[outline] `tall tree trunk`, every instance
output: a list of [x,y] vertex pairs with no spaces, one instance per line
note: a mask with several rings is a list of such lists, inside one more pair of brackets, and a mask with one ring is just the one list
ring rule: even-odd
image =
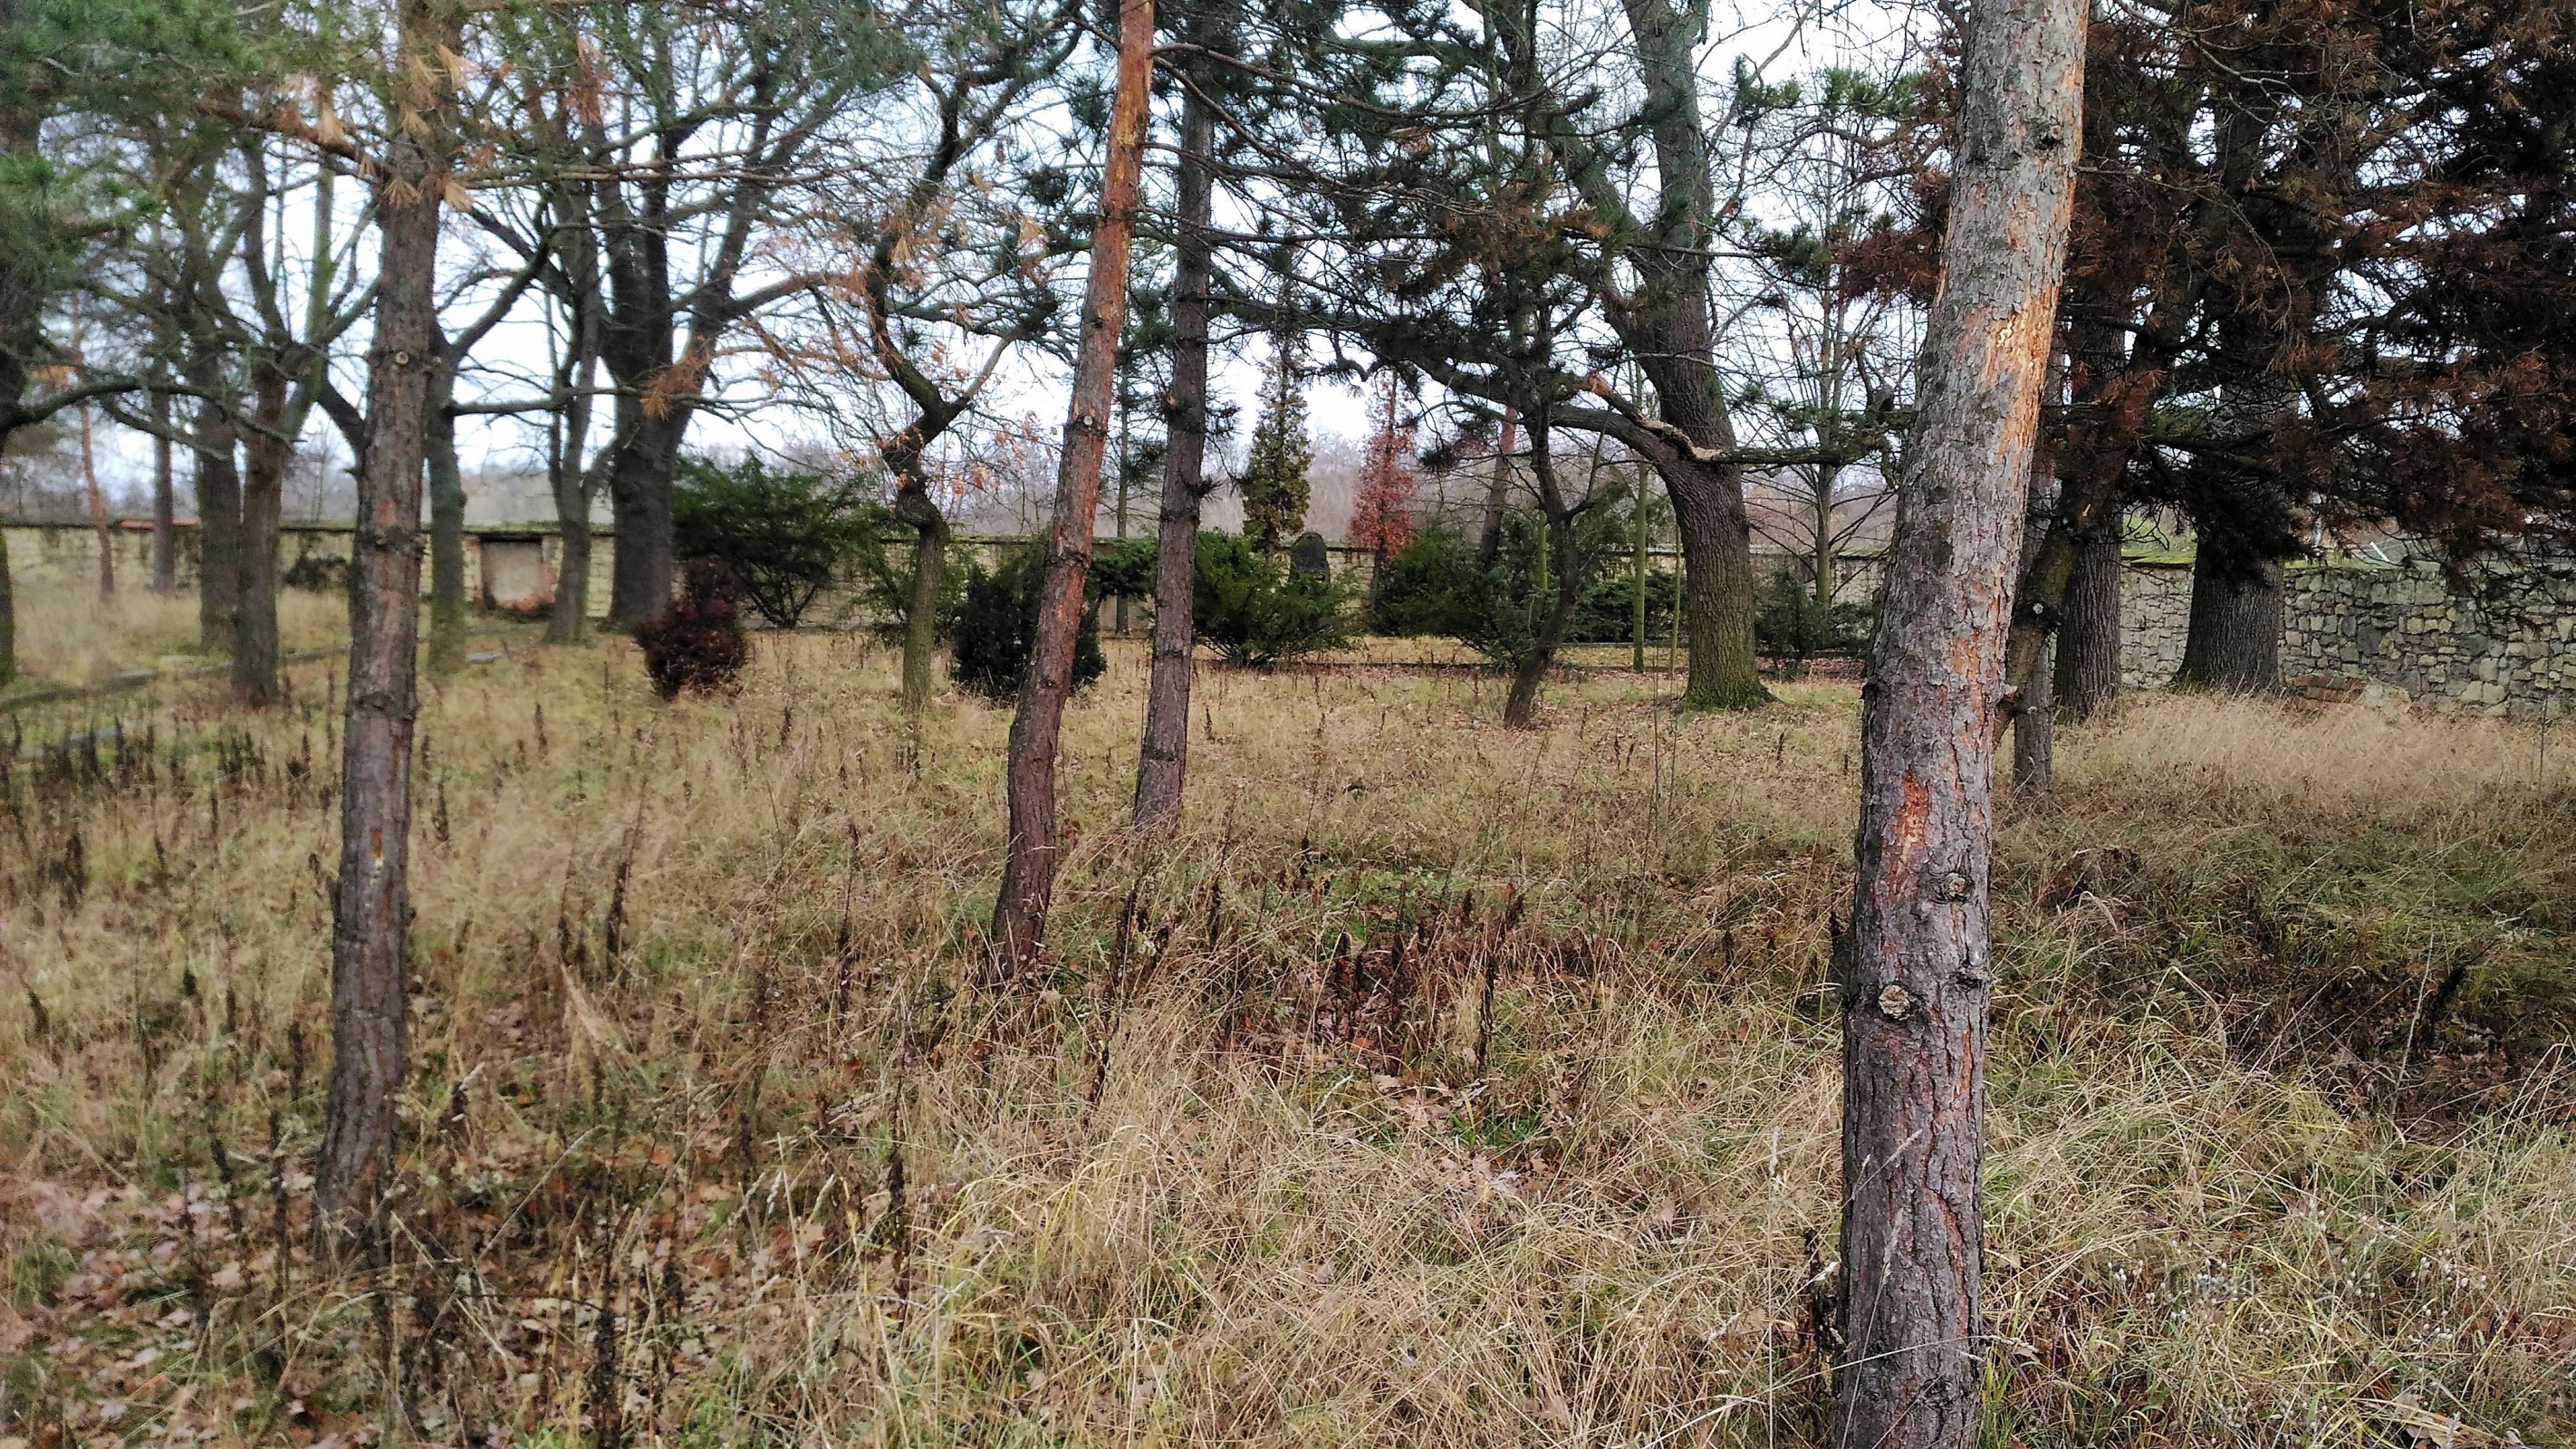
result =
[[465,500],[457,451],[455,417],[449,410],[454,378],[453,366],[441,365],[431,387],[426,427],[426,480],[430,518],[430,627],[426,661],[433,674],[449,673],[463,666],[467,623],[464,590],[464,522]]
[[1967,23],[1963,100],[1940,285],[1928,321],[1916,423],[1898,483],[1898,512],[1863,704],[1861,802],[1852,919],[1840,968],[1843,1033],[1843,1231],[1835,1444],[1876,1449],[1967,1449],[1981,1423],[1981,1175],[1985,1020],[1992,975],[1989,910],[1993,746],[2035,424],[2053,335],[2078,139],[2084,0],[1974,0]]
[[2122,685],[2122,537],[2116,510],[2105,527],[2097,527],[2078,540],[2059,623],[2054,688],[2058,710],[2070,721],[2090,720],[2115,708]]
[[591,512],[598,482],[587,461],[588,439],[596,407],[592,392],[597,377],[601,327],[596,249],[586,223],[562,243],[563,268],[575,292],[572,345],[556,380],[561,397],[560,430],[549,460],[551,489],[558,527],[559,567],[547,633],[548,643],[579,643],[588,629],[588,592],[593,551]]
[[1502,715],[1505,726],[1524,729],[1534,723],[1541,685],[1555,662],[1580,599],[1581,581],[1574,553],[1573,515],[1566,505],[1556,479],[1548,420],[1544,406],[1530,417],[1532,468],[1544,515],[1554,596],[1529,653],[1517,664]]
[[671,603],[675,569],[672,526],[674,480],[689,409],[683,404],[669,403],[663,416],[639,416],[613,458],[608,482],[615,523],[610,621],[624,629],[665,612]]
[[1820,465],[1812,504],[1811,579],[1812,597],[1820,603],[1831,604],[1838,591],[1834,532],[1833,499],[1842,465]]
[[194,431],[194,488],[198,513],[200,650],[208,654],[228,655],[233,651],[240,578],[241,479],[236,461],[237,425],[214,390],[221,386],[220,361],[211,355],[192,359],[191,380],[202,396]]
[[238,571],[231,678],[232,695],[237,704],[258,709],[276,701],[280,694],[278,601],[284,478],[292,457],[289,429],[289,378],[264,367],[254,375],[254,425],[245,441],[236,557]]
[[1690,708],[1751,709],[1772,698],[1759,679],[1754,629],[1757,589],[1751,558],[1751,534],[1724,380],[1715,364],[1715,327],[1710,308],[1708,251],[1718,214],[1699,93],[1699,47],[1707,32],[1708,7],[1665,0],[1624,0],[1643,88],[1660,189],[1649,242],[1632,253],[1639,283],[1609,316],[1652,387],[1667,445],[1656,461],[1674,508],[1684,563],[1689,668],[1682,702]]
[[[2013,676],[2009,631],[2007,636],[2005,705],[2013,734],[2012,777],[2016,793],[2028,798],[2044,797],[2053,788],[2053,730],[2055,719],[2051,659],[2058,610],[2037,617],[2041,652],[2021,676]],[[2027,581],[2032,575],[2035,559],[2050,540],[2052,530],[2060,527],[2062,487],[2057,475],[2058,435],[2044,426],[2037,431],[2031,453],[2016,580]],[[2060,394],[2065,375],[2061,356],[2045,382],[2045,394],[2052,400]]]
[[2205,545],[2196,552],[2185,647],[2174,683],[2179,687],[2259,694],[2277,689],[2279,682],[2279,652],[2284,622],[2283,565],[2275,558],[2230,563],[2222,551]]
[[154,438],[155,456],[151,553],[153,591],[168,594],[177,589],[177,567],[174,459],[173,445],[168,434],[171,422],[168,393],[154,393],[153,400],[156,421],[161,430]]
[[[438,336],[433,282],[441,206],[440,162],[408,128],[395,128],[388,142],[378,224],[382,240],[368,399],[371,440],[360,476],[350,604],[351,634],[343,741],[341,851],[334,900],[332,995],[333,1055],[325,1135],[317,1168],[317,1205],[332,1215],[371,1206],[392,1162],[396,1129],[395,1098],[408,1068],[406,988],[411,757],[416,701],[420,492]],[[437,49],[457,42],[456,10],[435,0],[400,0],[399,108],[443,133],[446,96]]]
[[[15,682],[18,667],[15,652],[14,586],[10,569],[5,531],[0,531],[0,687]],[[5,443],[6,431],[0,429],[0,443]]]
[[934,687],[933,670],[947,550],[952,537],[951,528],[919,473],[920,462],[916,454],[905,466],[906,480],[897,490],[893,510],[895,518],[916,530],[901,663],[901,697],[906,710],[917,714],[928,706]]
[[1138,830],[1169,830],[1180,818],[1186,785],[1189,713],[1194,677],[1194,605],[1195,561],[1205,492],[1210,259],[1207,231],[1212,219],[1214,107],[1204,94],[1204,67],[1192,66],[1193,83],[1184,99],[1177,174],[1178,232],[1172,310],[1171,378],[1166,411],[1167,443],[1159,509],[1150,674],[1132,819]]
[[1106,446],[1113,368],[1126,310],[1128,260],[1137,203],[1153,39],[1153,0],[1120,0],[1117,71],[1097,224],[1092,235],[1085,303],[1035,639],[1009,738],[1006,777],[1010,838],[991,929],[992,971],[998,980],[1019,976],[1041,948],[1057,863],[1055,756],[1074,660]]
[[1757,593],[1750,548],[1750,527],[1742,492],[1740,467],[1675,457],[1658,464],[1674,508],[1684,566],[1682,624],[1687,664],[1683,703],[1686,708],[1747,709],[1769,702],[1771,694],[1760,682],[1753,620]]

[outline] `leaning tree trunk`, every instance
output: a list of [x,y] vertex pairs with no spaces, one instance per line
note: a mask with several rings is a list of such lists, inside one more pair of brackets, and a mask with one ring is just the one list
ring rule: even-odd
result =
[[1194,67],[1195,80],[1184,99],[1177,181],[1179,230],[1171,318],[1173,332],[1165,466],[1159,509],[1150,674],[1132,822],[1139,830],[1166,830],[1179,821],[1186,783],[1190,699],[1194,681],[1194,604],[1195,564],[1204,495],[1210,261],[1207,231],[1212,219],[1214,107],[1202,92],[1206,77]]
[[917,714],[928,707],[934,688],[933,670],[947,551],[953,534],[949,523],[917,473],[917,458],[905,471],[916,473],[898,487],[893,508],[894,517],[916,531],[901,661],[901,695],[905,710]]
[[288,413],[288,381],[282,376],[263,374],[256,381],[254,427],[244,449],[245,470],[241,476],[233,650],[230,677],[234,702],[246,707],[264,707],[280,698],[281,650],[278,615],[284,479],[293,447],[284,435]]
[[2122,683],[2121,560],[2122,538],[2116,514],[2106,526],[2078,540],[2059,623],[2054,688],[2058,709],[2069,721],[2086,721],[2115,708]]
[[1508,507],[1511,481],[1510,460],[1517,446],[1518,413],[1516,409],[1507,409],[1503,417],[1483,505],[1479,537],[1479,560],[1488,565],[1494,562],[1500,550],[1503,524]]
[[1917,419],[1898,484],[1898,511],[1865,695],[1853,913],[1842,963],[1844,1208],[1835,1444],[1876,1449],[1965,1449],[1976,1442],[1981,1414],[1982,1113],[1986,1008],[1993,977],[1988,903],[1993,753],[2025,491],[2062,270],[2079,122],[2084,0],[1974,0],[1967,25],[1963,104],[1940,283],[1927,326]]
[[2283,568],[2277,559],[2258,559],[2231,564],[2223,555],[2205,545],[2196,553],[2185,647],[2174,683],[2179,687],[2238,693],[2264,693],[2279,685],[2279,651],[2284,623]]
[[433,673],[448,673],[463,666],[467,623],[464,590],[464,494],[456,445],[456,422],[451,411],[454,368],[442,365],[433,381],[426,427],[427,483],[430,518],[430,629],[426,662]]
[[[334,902],[332,994],[333,1054],[326,1127],[316,1174],[318,1206],[334,1216],[371,1207],[396,1147],[395,1098],[406,1073],[409,777],[415,712],[421,483],[438,333],[433,282],[442,190],[436,161],[409,127],[397,127],[388,141],[378,223],[382,241],[367,402],[372,437],[359,478],[341,783],[342,839]],[[445,100],[436,48],[456,42],[456,11],[433,0],[400,0],[399,109],[438,128]]]
[[1055,757],[1063,712],[1070,688],[1106,445],[1115,355],[1125,316],[1127,269],[1137,202],[1153,37],[1153,0],[1120,0],[1118,61],[1098,219],[1094,229],[1073,388],[1033,647],[1009,737],[1006,782],[1010,837],[991,930],[991,974],[997,979],[1016,977],[1031,963],[1042,944],[1057,863]]

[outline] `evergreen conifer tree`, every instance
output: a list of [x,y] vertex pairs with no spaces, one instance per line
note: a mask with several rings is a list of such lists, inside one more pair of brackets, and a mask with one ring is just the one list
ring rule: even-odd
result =
[[1272,361],[1240,486],[1244,505],[1244,535],[1268,556],[1303,529],[1310,498],[1309,472],[1313,455],[1307,429],[1306,405],[1297,375],[1301,352],[1292,334],[1284,332],[1274,341]]

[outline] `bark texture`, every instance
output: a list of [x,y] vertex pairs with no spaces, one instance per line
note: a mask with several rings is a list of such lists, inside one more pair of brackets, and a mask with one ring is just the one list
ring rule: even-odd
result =
[[289,378],[272,365],[254,368],[252,427],[244,440],[235,560],[234,641],[230,675],[234,702],[256,709],[275,702],[280,693],[278,602],[284,476],[291,460]]
[[2115,518],[2110,526],[2078,540],[2059,624],[2054,686],[2058,711],[2069,721],[2084,721],[2103,715],[2115,707],[2121,687],[2121,536]]
[[1017,976],[1041,947],[1057,863],[1055,756],[1071,678],[1106,447],[1116,349],[1126,313],[1128,264],[1139,186],[1154,25],[1153,0],[1120,0],[1118,59],[1098,220],[1093,235],[1071,405],[1065,435],[1036,635],[1009,737],[1005,775],[1010,838],[991,930],[992,970],[998,979]]
[[2081,0],[1977,0],[1968,19],[1958,152],[1939,289],[1928,320],[1919,406],[1898,489],[1898,514],[1865,695],[1853,916],[1842,962],[1844,1211],[1834,1443],[1852,1449],[1963,1449],[1975,1443],[1981,1415],[1982,1114],[1986,1014],[1992,977],[1988,904],[1993,756],[2030,462],[2062,271],[2078,131],[2085,11]]
[[[157,592],[170,593],[177,589],[177,568],[174,459],[172,442],[165,432],[154,435],[155,458],[152,503],[152,541],[151,550],[152,588]],[[154,395],[155,419],[165,431],[170,426],[168,394]]]
[[1173,330],[1170,389],[1165,402],[1167,439],[1158,523],[1150,674],[1132,822],[1139,830],[1168,830],[1180,818],[1186,785],[1190,699],[1194,682],[1194,584],[1201,506],[1208,489],[1205,468],[1210,263],[1207,230],[1212,217],[1214,106],[1204,93],[1205,77],[1193,66],[1194,84],[1184,101],[1177,175],[1178,231],[1171,322]]
[[[368,389],[371,441],[360,475],[351,587],[351,636],[343,735],[341,852],[334,898],[332,997],[333,1054],[325,1135],[317,1170],[317,1203],[335,1216],[372,1205],[395,1151],[395,1098],[406,1073],[408,881],[412,740],[415,714],[421,484],[438,339],[433,283],[441,191],[438,162],[410,128],[396,128],[385,153],[378,223],[382,241]],[[432,0],[400,0],[401,108],[438,128],[445,98],[437,49],[456,44],[454,12]]]
[[2216,549],[2205,547],[2196,555],[2185,648],[2174,683],[2179,687],[2246,693],[2270,692],[2279,686],[2279,649],[2284,619],[2282,566],[2278,560],[2261,559],[2230,566]]
[[198,558],[200,650],[208,655],[232,653],[238,592],[241,485],[236,457],[237,427],[226,404],[219,400],[222,379],[219,355],[208,353],[191,357],[190,380],[205,400],[199,404],[192,440],[194,452],[193,482],[199,521]]
[[430,517],[430,628],[426,662],[433,673],[447,673],[463,666],[467,622],[464,592],[464,494],[456,442],[456,422],[450,410],[454,372],[442,359],[431,389],[426,426],[427,487]]

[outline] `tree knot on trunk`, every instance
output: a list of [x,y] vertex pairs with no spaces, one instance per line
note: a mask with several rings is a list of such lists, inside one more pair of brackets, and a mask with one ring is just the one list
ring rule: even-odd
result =
[[1892,1021],[1900,1021],[1906,1018],[1914,1002],[1911,996],[1902,985],[1890,984],[1878,994],[1877,1003],[1878,1009],[1883,1016]]
[[1966,872],[1952,871],[1942,876],[1938,884],[1936,899],[1950,903],[1964,902],[1970,898],[1973,886],[1972,878]]

